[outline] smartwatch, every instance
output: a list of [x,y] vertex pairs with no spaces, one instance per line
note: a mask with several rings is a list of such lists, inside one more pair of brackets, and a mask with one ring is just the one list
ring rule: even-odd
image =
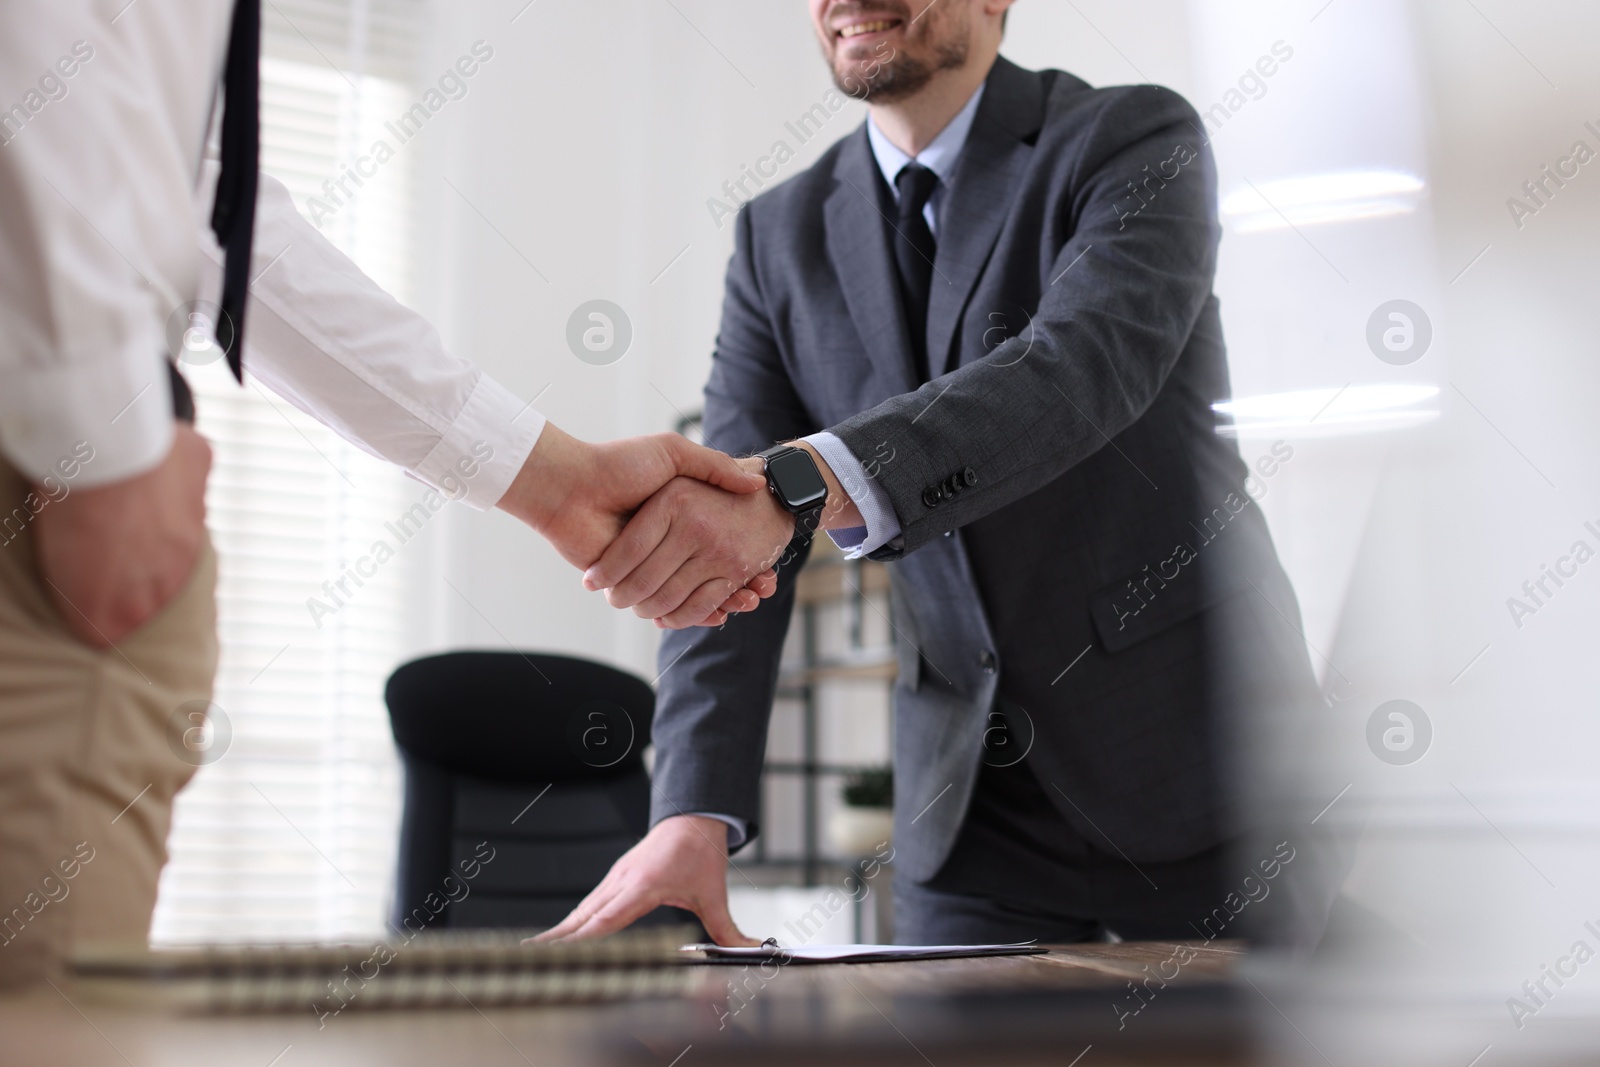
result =
[[768,488],[781,506],[795,517],[795,535],[797,539],[809,540],[817,531],[827,499],[827,486],[812,457],[806,450],[788,445],[780,445],[758,454],[763,461]]

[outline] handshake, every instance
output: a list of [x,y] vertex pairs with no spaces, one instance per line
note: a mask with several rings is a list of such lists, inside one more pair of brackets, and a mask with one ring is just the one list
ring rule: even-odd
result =
[[[567,561],[584,570],[586,587],[605,590],[608,601],[668,628],[720,625],[733,613],[752,610],[777,590],[774,566],[794,536],[794,517],[768,493],[760,459],[738,460],[670,433],[596,444],[580,442],[549,423],[498,505],[543,535]],[[91,647],[111,648],[152,618],[175,597],[193,569],[205,542],[204,492],[211,461],[210,445],[190,427],[178,426],[171,452],[157,468],[122,482],[78,490],[40,512],[36,521],[36,561],[44,588],[69,630]]]
[[568,562],[585,569],[585,588],[605,591],[609,603],[670,629],[721,625],[731,614],[752,610],[777,589],[774,567],[794,536],[795,519],[768,490],[760,458],[737,459],[669,433],[596,444],[579,442],[550,423],[499,506],[544,536]]

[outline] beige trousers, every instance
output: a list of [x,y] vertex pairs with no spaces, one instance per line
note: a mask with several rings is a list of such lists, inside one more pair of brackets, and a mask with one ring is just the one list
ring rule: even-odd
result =
[[[32,524],[0,523],[0,990],[57,978],[72,947],[89,942],[147,940],[175,797],[200,762],[193,750],[195,715],[210,698],[217,658],[214,555],[209,545],[177,598],[150,622],[109,651],[89,648],[68,632],[35,568]],[[26,484],[9,466],[0,461],[0,517],[28,515]]]

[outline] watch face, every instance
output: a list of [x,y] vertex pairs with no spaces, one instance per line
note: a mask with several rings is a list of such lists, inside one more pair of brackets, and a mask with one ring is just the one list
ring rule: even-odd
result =
[[796,512],[819,506],[826,501],[827,488],[810,455],[802,450],[797,449],[776,455],[767,461],[769,482],[786,508]]

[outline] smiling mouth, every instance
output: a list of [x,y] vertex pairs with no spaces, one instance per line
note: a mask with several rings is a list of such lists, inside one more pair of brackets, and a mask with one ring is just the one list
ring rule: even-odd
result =
[[856,23],[844,26],[836,30],[836,37],[841,40],[848,40],[864,35],[889,31],[899,27],[903,21],[899,19],[881,19],[871,21]]

